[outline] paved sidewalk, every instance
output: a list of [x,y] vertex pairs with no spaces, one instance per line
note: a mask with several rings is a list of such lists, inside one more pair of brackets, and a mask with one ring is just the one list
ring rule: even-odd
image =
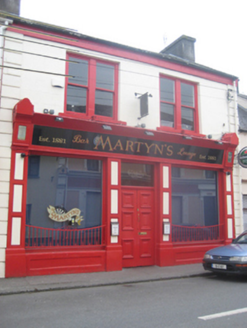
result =
[[0,295],[6,295],[23,293],[47,291],[78,288],[85,288],[110,285],[127,284],[160,280],[166,280],[184,278],[201,276],[202,275],[208,275],[209,273],[203,270],[202,264],[192,264],[190,265],[185,265],[166,267],[150,266],[152,267],[125,268],[121,271],[89,273],[42,276],[38,276],[32,277],[0,279]]

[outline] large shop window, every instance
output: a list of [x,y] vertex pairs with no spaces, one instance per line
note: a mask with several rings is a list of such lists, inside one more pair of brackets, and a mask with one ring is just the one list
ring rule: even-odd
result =
[[174,167],[172,170],[172,241],[175,242],[202,241],[211,240],[215,240],[219,238],[220,231],[218,211],[218,197],[217,172],[213,171],[190,169]]
[[27,194],[26,217],[26,246],[69,246],[92,245],[102,244],[102,169],[102,165],[101,161],[90,159],[80,159],[61,157],[35,156],[29,156]]
[[87,118],[97,117],[99,119],[108,121],[117,120],[117,76],[118,72],[116,63],[102,62],[93,58],[82,58],[69,55],[68,60],[68,72],[66,96],[66,108],[67,112],[75,114],[76,113]]
[[160,118],[161,126],[165,129],[186,130],[193,131],[197,133],[199,132],[198,130],[197,95],[197,90],[196,85],[191,83],[176,79],[165,77],[160,77]]

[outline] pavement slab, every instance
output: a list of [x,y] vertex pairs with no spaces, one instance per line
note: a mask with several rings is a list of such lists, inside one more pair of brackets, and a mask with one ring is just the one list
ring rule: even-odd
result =
[[193,277],[211,274],[203,270],[202,264],[192,264],[188,265],[184,265],[165,267],[151,266],[147,267],[125,268],[121,271],[105,272],[84,273],[76,274],[49,275],[41,276],[36,276],[16,278],[0,278],[0,295],[7,295],[24,293],[48,291],[57,290],[79,288],[84,288],[122,284],[126,284],[144,282],[162,280],[177,279]]

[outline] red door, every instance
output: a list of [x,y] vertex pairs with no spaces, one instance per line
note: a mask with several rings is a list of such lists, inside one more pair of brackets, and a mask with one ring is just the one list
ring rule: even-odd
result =
[[153,190],[150,188],[134,188],[128,189],[122,188],[122,237],[123,259],[123,267],[147,266],[154,265],[154,217],[153,194]]

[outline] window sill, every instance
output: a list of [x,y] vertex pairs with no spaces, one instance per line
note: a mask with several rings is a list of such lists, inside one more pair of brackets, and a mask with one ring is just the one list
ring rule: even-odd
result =
[[71,112],[68,112],[64,113],[60,113],[57,115],[66,118],[74,118],[77,120],[87,121],[94,122],[99,122],[113,124],[123,125],[127,125],[127,123],[123,121],[119,121],[109,117],[95,116],[87,116],[84,114]]
[[157,127],[156,130],[162,132],[167,132],[171,134],[178,135],[176,134],[187,136],[204,137],[206,137],[206,135],[201,134],[197,132],[191,130],[177,129],[166,127]]

